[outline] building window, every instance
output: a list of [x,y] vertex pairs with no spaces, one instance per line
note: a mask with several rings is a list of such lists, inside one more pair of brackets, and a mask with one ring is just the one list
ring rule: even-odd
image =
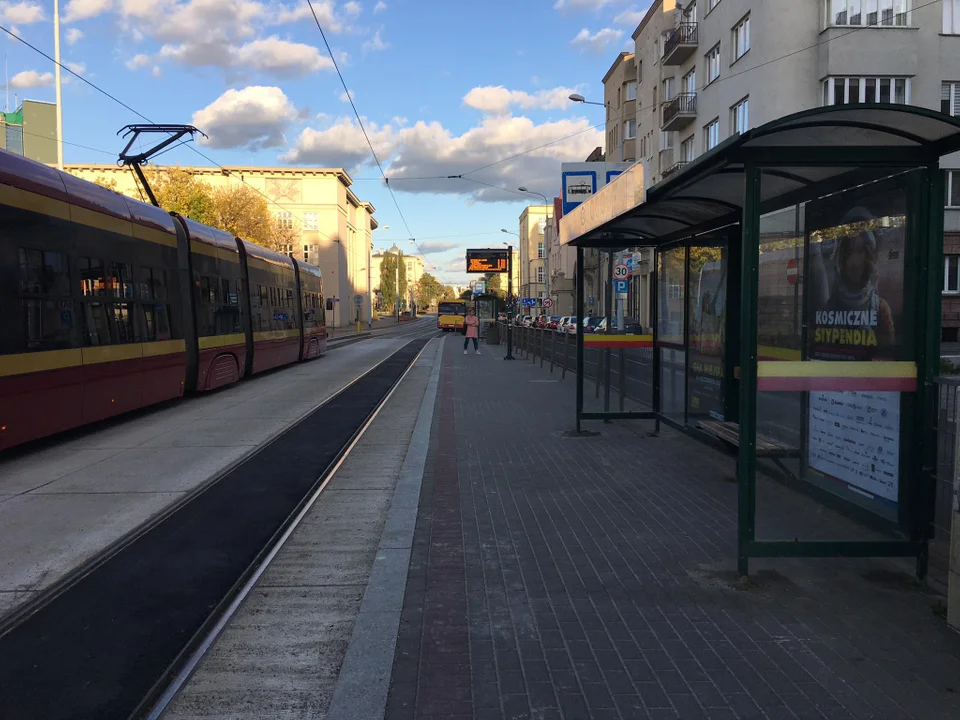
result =
[[303,245],[303,263],[310,263],[310,245]]
[[538,242],[537,254],[537,258],[539,259],[543,259],[544,257],[544,244],[541,240],[541,242]]
[[734,62],[741,57],[750,49],[750,16],[749,14],[732,29],[733,39]]
[[635,101],[637,96],[637,81],[630,81],[626,83],[626,88],[625,99],[628,101]]
[[282,253],[290,257],[294,257],[293,244],[286,244],[281,246]]
[[960,117],[960,82],[942,82],[941,111],[945,114]]
[[680,161],[687,163],[692,162],[695,158],[695,136],[691,135],[682,142],[681,144]]
[[662,99],[664,103],[669,102],[674,99],[675,94],[674,81],[674,77],[668,77],[663,80],[663,95]]
[[655,115],[657,112],[657,89],[655,86],[652,90],[652,106],[651,110]]
[[315,212],[305,212],[303,216],[304,229],[308,231],[316,231],[318,228],[318,214]]
[[635,139],[636,135],[636,119],[632,119],[628,120],[624,123],[624,139],[628,140]]
[[683,287],[681,283],[672,279],[669,283],[669,299],[674,300],[682,299],[683,295]]
[[749,97],[742,100],[731,108],[731,114],[733,133],[744,133],[749,127]]
[[285,229],[293,229],[293,216],[291,211],[281,211],[276,214],[276,220],[278,227]]
[[960,171],[947,171],[945,174],[945,190],[946,196],[945,203],[946,207],[955,208],[960,208]]
[[823,105],[830,105],[869,103],[885,103],[906,104],[910,102],[911,82],[909,78],[846,77],[834,77],[825,80],[823,86]]
[[693,23],[697,22],[697,6],[695,0],[684,9],[683,14],[683,22],[688,23]]
[[704,150],[709,151],[718,145],[719,141],[719,117],[704,127]]
[[669,131],[661,131],[661,137],[660,142],[661,146],[661,150],[669,150],[674,148],[674,133]]
[[637,74],[638,82],[643,83],[643,65],[642,60],[637,62]]
[[960,269],[960,256],[956,255],[946,255],[944,258],[944,277],[943,294],[955,294],[960,293],[960,275],[958,275],[958,269]]
[[683,93],[692,94],[696,92],[696,69],[692,68],[687,74],[683,76],[682,83]]
[[960,0],[942,0],[943,25],[941,30],[945,34],[960,34]]
[[707,84],[711,83],[717,79],[720,75],[720,44],[718,43],[715,47],[708,52],[706,56],[707,72]]
[[[826,26],[909,26],[910,0],[828,0],[825,4],[827,14],[826,21]],[[944,7],[952,0],[944,0]]]
[[708,0],[708,12],[714,9],[720,2],[720,0]]
[[542,266],[538,266],[536,276],[537,278],[536,283],[544,283],[544,269]]

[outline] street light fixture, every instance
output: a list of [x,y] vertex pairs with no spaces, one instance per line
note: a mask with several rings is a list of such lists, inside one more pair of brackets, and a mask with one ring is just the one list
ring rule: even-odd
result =
[[[586,100],[581,94],[571,94],[568,98],[571,102],[605,107],[613,110],[612,106],[608,103],[602,103]],[[623,127],[618,127],[617,138],[618,136],[618,158],[619,162],[623,163]],[[622,118],[619,111],[615,110],[617,116],[618,126],[621,125]]]

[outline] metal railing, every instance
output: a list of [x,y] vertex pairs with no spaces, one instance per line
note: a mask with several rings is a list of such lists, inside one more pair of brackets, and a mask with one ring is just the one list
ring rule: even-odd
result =
[[666,58],[680,45],[694,45],[698,44],[698,24],[694,22],[692,23],[681,23],[670,33],[664,43],[663,57]]
[[673,164],[664,170],[662,172],[662,178],[666,178],[682,169],[689,161],[680,161]]
[[670,101],[663,104],[662,119],[661,125],[665,126],[673,119],[681,114],[695,115],[697,111],[697,93],[680,93]]

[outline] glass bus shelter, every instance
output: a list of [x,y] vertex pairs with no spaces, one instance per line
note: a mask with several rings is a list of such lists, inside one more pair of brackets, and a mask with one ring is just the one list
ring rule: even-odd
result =
[[[578,367],[584,367],[584,352],[635,353],[616,383],[650,390],[616,409],[600,401],[602,384],[609,398],[611,359],[595,371],[597,392],[588,371],[577,374],[577,431],[584,420],[652,419],[729,451],[738,464],[738,571],[747,574],[749,557],[916,557],[918,577],[925,575],[934,501],[936,454],[936,377],[938,373],[944,182],[939,158],[960,149],[960,119],[916,107],[900,105],[847,105],[806,110],[732,137],[664,181],[645,190],[642,164],[634,166],[560,221],[561,242],[577,250],[577,306],[584,315],[585,251],[607,257],[628,248],[653,247],[655,264],[649,284],[650,334],[621,335],[610,325],[611,303],[606,303],[607,333],[577,333]],[[878,531],[867,538],[757,537],[757,468]]]

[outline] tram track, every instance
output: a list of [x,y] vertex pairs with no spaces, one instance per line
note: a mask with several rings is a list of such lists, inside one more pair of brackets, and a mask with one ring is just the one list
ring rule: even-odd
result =
[[175,508],[115,544],[50,592],[0,632],[0,716],[7,720],[96,718],[100,720],[157,717],[182,683],[304,514],[319,498],[327,482],[436,332],[431,328],[419,328],[406,345],[341,388],[337,393]]

